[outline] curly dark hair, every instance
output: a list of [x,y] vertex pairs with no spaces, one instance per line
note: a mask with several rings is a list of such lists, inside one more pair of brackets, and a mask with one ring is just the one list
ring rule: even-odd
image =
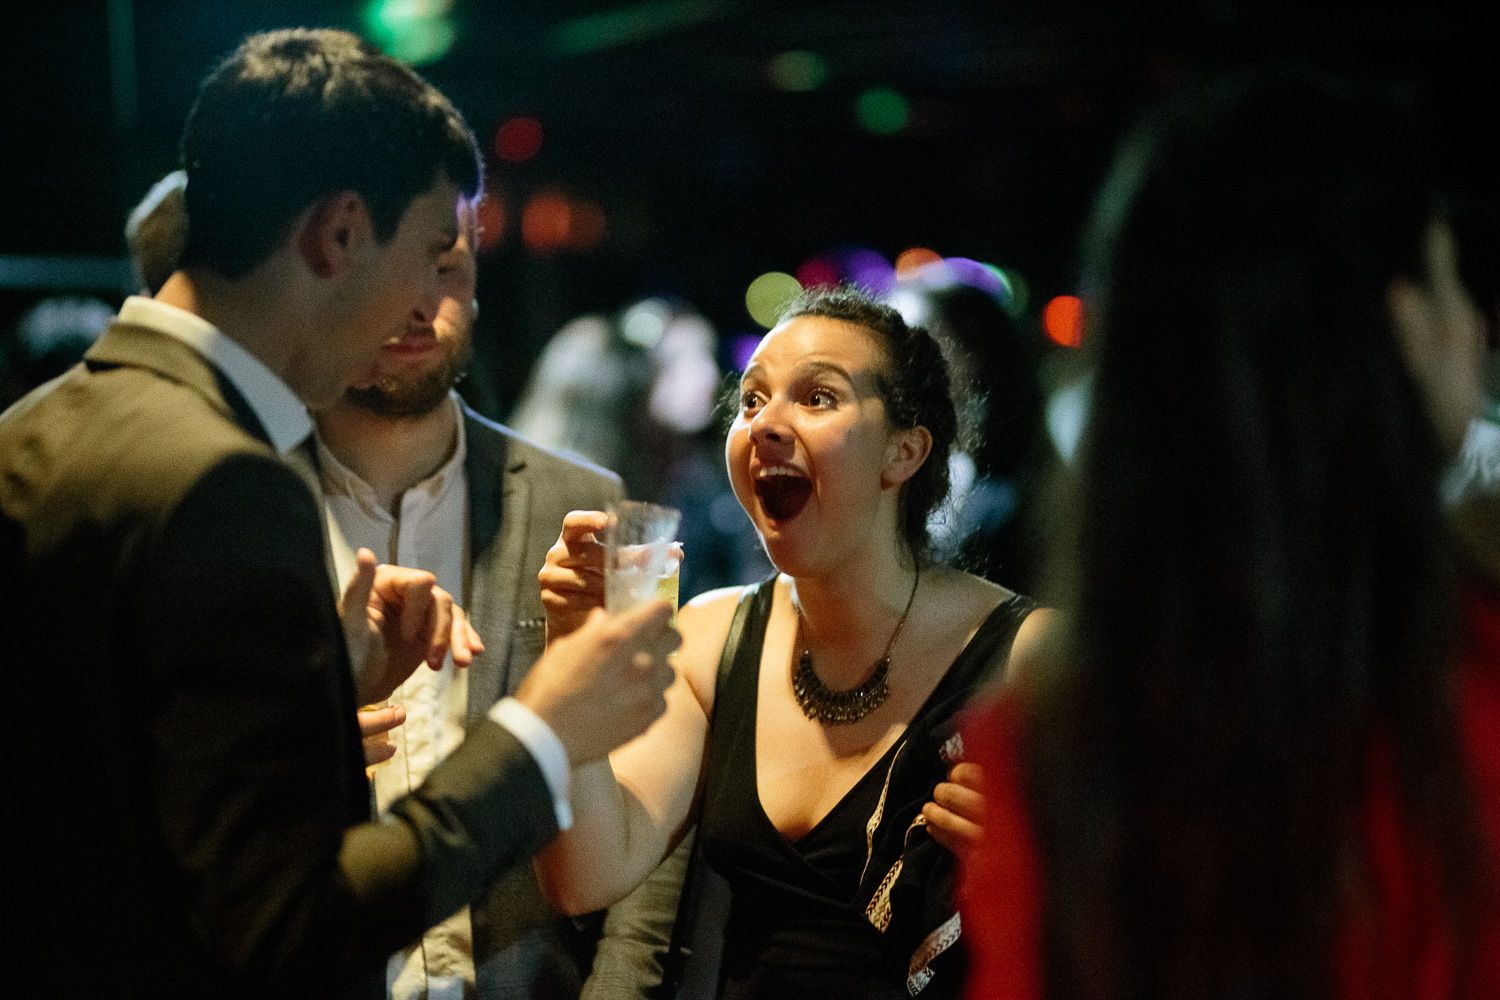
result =
[[948,495],[950,484],[948,458],[952,448],[968,444],[969,431],[959,417],[968,411],[955,397],[962,390],[950,376],[950,367],[941,343],[925,327],[908,325],[899,313],[856,286],[808,288],[787,304],[777,323],[808,315],[850,322],[875,334],[890,364],[876,376],[876,387],[892,426],[902,429],[925,427],[932,436],[932,451],[917,472],[903,486],[899,497],[898,530],[909,553],[918,562],[931,561],[931,546],[927,528],[928,517]]

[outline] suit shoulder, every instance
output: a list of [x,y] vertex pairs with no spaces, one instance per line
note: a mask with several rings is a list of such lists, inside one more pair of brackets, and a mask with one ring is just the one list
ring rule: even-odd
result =
[[17,494],[10,499],[88,520],[145,515],[173,507],[201,477],[230,456],[243,456],[272,465],[281,465],[270,449],[221,414],[195,390],[145,370],[127,367],[93,373],[80,366],[52,384],[0,427],[0,460]]
[[464,413],[469,446],[505,452],[507,466],[513,467],[518,460],[544,475],[569,477],[584,480],[593,480],[617,493],[622,489],[622,481],[618,474],[567,450],[550,448],[532,440],[510,428],[482,416],[465,406]]

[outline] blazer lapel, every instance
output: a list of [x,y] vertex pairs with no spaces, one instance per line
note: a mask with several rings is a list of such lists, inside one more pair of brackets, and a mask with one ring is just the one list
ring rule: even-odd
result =
[[471,728],[484,718],[491,705],[509,691],[512,636],[520,586],[525,585],[520,569],[524,561],[531,504],[531,486],[524,459],[509,456],[504,439],[481,428],[465,413],[468,446],[465,464],[469,495],[470,573],[468,612],[487,649],[469,667],[467,725]]

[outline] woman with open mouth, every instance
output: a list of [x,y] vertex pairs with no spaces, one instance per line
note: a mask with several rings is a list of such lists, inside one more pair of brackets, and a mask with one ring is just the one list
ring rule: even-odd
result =
[[[731,894],[718,994],[727,998],[958,996],[965,980],[952,853],[977,835],[978,775],[955,735],[955,716],[980,684],[1002,678],[1009,658],[1022,659],[1042,627],[1031,600],[929,558],[926,524],[948,491],[948,457],[960,430],[947,365],[934,338],[856,289],[810,291],[791,304],[754,353],[741,380],[725,453],[732,484],[779,573],[758,585],[706,593],[681,609],[677,683],[667,693],[667,712],[645,735],[604,762],[573,772],[574,825],[538,860],[539,875],[550,896],[565,912],[580,913],[611,905],[643,880],[696,822],[702,857],[727,880]],[[602,599],[602,551],[593,538],[605,515],[572,514],[541,575],[551,637],[572,630]]]

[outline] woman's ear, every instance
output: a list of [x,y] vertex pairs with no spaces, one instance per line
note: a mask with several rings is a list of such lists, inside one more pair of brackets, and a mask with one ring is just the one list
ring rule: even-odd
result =
[[881,477],[883,487],[894,487],[902,485],[914,475],[928,457],[932,449],[932,435],[924,426],[895,431],[890,437]]

